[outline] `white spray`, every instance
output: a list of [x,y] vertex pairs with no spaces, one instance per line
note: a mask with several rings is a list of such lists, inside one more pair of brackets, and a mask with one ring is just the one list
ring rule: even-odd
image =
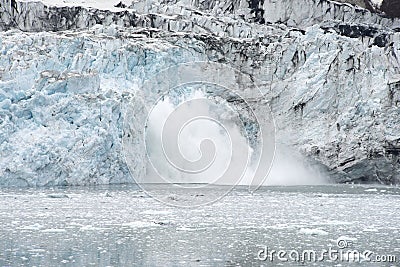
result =
[[[144,182],[149,183],[159,181],[152,178],[157,176],[154,170],[164,177],[165,182],[202,184],[203,183],[249,185],[253,174],[252,162],[250,162],[252,150],[246,139],[241,133],[240,129],[233,121],[229,121],[233,113],[227,106],[222,108],[229,110],[223,114],[221,107],[217,108],[219,113],[218,118],[222,123],[211,120],[194,120],[184,126],[176,124],[176,127],[182,127],[179,131],[179,136],[162,135],[163,128],[169,117],[175,111],[177,106],[173,104],[169,97],[165,96],[163,100],[158,102],[149,115],[147,126],[146,138],[149,161],[147,172]],[[326,181],[320,173],[306,166],[305,162],[297,155],[284,146],[277,146],[275,157],[270,173],[263,185],[289,185],[322,184]],[[203,156],[201,147],[204,140],[209,140],[214,144],[215,156],[209,166],[199,173],[182,172],[177,166],[189,169],[187,165],[200,160]],[[193,112],[207,114],[211,117],[215,117],[216,105],[210,100],[195,105],[188,103],[183,111],[187,114]],[[169,161],[165,154],[165,146],[159,144],[168,141],[178,140],[179,148],[179,154],[186,160],[181,162],[178,157]],[[231,174],[239,175],[244,165],[248,167],[241,177],[231,179],[227,178],[217,180],[231,167]],[[186,100],[207,99],[202,91],[196,91]],[[232,146],[236,150],[233,154]]]

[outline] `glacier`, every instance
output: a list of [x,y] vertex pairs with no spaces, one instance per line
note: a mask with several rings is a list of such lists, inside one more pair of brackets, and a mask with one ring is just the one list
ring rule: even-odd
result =
[[[388,184],[400,184],[400,164],[398,158],[400,151],[400,77],[399,73],[400,20],[383,16],[350,4],[324,0],[282,0],[246,1],[238,0],[226,2],[207,0],[121,2],[123,7],[115,7],[120,1],[103,2],[99,1],[22,1],[6,0],[0,6],[0,186],[89,185],[119,183],[130,183],[146,174],[146,155],[141,146],[147,96],[156,93],[140,90],[144,81],[161,70],[180,63],[199,61],[209,61],[227,64],[255,78],[251,84],[241,84],[243,88],[262,88],[264,99],[252,99],[254,105],[269,105],[275,120],[277,143],[291,148],[304,157],[308,163],[319,168],[336,182],[370,182]],[[127,156],[134,166],[133,173],[129,171],[123,151],[124,126],[136,134],[130,140],[132,148]],[[132,103],[134,107],[132,125],[124,125],[123,116]]]

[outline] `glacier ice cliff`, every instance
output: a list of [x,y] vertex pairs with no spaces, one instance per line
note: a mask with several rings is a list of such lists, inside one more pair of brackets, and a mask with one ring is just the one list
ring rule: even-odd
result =
[[[276,124],[278,142],[297,150],[312,164],[319,166],[337,182],[376,182],[397,185],[400,181],[400,64],[400,20],[382,16],[363,8],[344,3],[321,0],[238,0],[223,2],[210,0],[160,1],[147,1],[127,3],[126,7],[105,9],[81,5],[77,1],[64,6],[41,2],[5,0],[0,6],[0,185],[40,186],[47,185],[85,185],[133,182],[133,178],[145,175],[146,155],[140,145],[142,123],[146,115],[143,111],[146,104],[142,95],[153,93],[140,91],[143,81],[160,70],[179,63],[206,60],[228,64],[253,77],[253,84],[242,84],[243,88],[262,88],[265,99],[252,99],[254,105],[270,105]],[[134,120],[127,127],[138,134],[132,140],[133,149],[128,156],[135,160],[134,173],[129,173],[122,151],[123,116],[127,103],[135,103]]]

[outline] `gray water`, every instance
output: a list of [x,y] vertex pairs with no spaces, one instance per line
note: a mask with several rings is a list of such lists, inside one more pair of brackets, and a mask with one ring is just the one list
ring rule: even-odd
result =
[[[154,200],[135,186],[116,186],[85,188],[0,189],[0,266],[312,266],[400,266],[400,188],[379,186],[326,185],[321,186],[265,187],[251,194],[244,188],[236,188],[224,198],[214,204],[192,209],[174,208]],[[327,258],[322,261],[281,261],[275,258],[262,261],[259,252],[263,249],[293,251],[313,250],[317,252],[330,248],[338,249],[338,241],[345,242],[346,247],[341,250],[351,249],[362,252],[366,250],[373,252],[372,259],[376,256],[396,256],[397,262],[388,263],[368,262],[364,260],[338,260]],[[209,197],[209,194],[217,194],[226,188],[216,187],[203,193],[200,189],[185,190],[186,198]]]

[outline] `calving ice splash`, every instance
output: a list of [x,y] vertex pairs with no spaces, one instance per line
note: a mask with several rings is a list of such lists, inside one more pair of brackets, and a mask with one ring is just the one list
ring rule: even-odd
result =
[[[140,183],[156,183],[161,181],[154,178],[160,175],[164,178],[164,182],[181,183],[232,185],[250,185],[255,173],[255,149],[250,144],[259,145],[252,135],[248,134],[252,128],[246,130],[235,109],[230,107],[230,102],[217,100],[207,96],[204,88],[196,90],[192,88],[181,94],[180,99],[171,100],[174,94],[163,96],[149,115],[146,126],[146,146],[149,162],[146,176],[139,180]],[[319,184],[327,182],[323,175],[307,163],[300,155],[296,155],[282,144],[275,148],[274,160],[268,175],[261,185],[292,185]],[[224,179],[220,179],[231,165],[240,166],[245,162],[246,170],[236,177],[240,170],[236,169]],[[171,121],[170,116],[175,112],[181,113],[181,117],[188,116],[188,120],[183,123],[176,121]],[[172,142],[178,142],[168,154],[166,148]],[[165,123],[171,123],[173,130],[166,133],[162,131],[169,127]],[[234,158],[233,150],[239,155]],[[213,143],[207,145],[207,141]]]
[[[144,187],[149,187],[149,184],[169,184],[173,187],[180,183],[182,189],[182,184],[202,184],[202,188],[213,185],[229,185],[226,189],[226,193],[234,186],[240,183],[245,176],[252,176],[249,185],[253,191],[263,184],[269,172],[275,149],[275,135],[272,117],[267,105],[252,106],[249,102],[250,96],[258,98],[256,93],[248,90],[247,86],[254,86],[249,78],[238,71],[222,64],[204,61],[202,62],[190,62],[176,65],[159,72],[144,83],[141,92],[155,92],[143,94],[143,104],[148,116],[143,122],[143,139],[148,161],[146,176],[140,177],[135,181]],[[139,130],[130,128],[134,115],[132,106],[125,115],[126,132],[134,131],[124,139],[124,148],[129,169],[134,170],[134,162],[129,155],[133,142],[130,136],[137,136]],[[216,200],[207,198],[207,203]],[[260,124],[261,113],[264,121]]]
[[[147,110],[147,117],[143,122],[143,132],[138,133],[136,129],[125,128],[127,132],[134,131],[127,136],[142,134],[147,158],[146,175],[137,178],[136,182],[147,191],[154,189],[154,184],[168,184],[173,188],[197,187],[202,188],[218,185],[227,185],[226,192],[236,185],[246,185],[252,192],[262,185],[281,184],[314,184],[324,182],[317,171],[312,172],[300,156],[296,156],[283,146],[279,145],[279,153],[276,153],[275,130],[274,120],[267,105],[253,101],[263,96],[258,90],[249,76],[223,64],[207,62],[180,63],[155,75],[143,84],[141,92],[155,92],[143,96],[144,109]],[[125,141],[124,149],[127,154],[128,166],[133,169],[134,163],[128,153],[133,149],[129,136]],[[134,116],[130,108],[125,115],[125,122],[129,127]]]
[[172,102],[168,95],[151,111],[146,129],[146,146],[150,164],[148,175],[144,178],[146,182],[151,182],[153,177],[157,176],[152,171],[156,171],[166,182],[181,183],[202,183],[225,184],[231,185],[236,184],[242,179],[246,171],[246,166],[250,166],[253,150],[250,146],[248,139],[244,137],[245,131],[241,122],[236,116],[235,111],[230,109],[226,101],[218,103],[206,97],[204,92],[198,90],[186,97],[182,96],[177,105]]

